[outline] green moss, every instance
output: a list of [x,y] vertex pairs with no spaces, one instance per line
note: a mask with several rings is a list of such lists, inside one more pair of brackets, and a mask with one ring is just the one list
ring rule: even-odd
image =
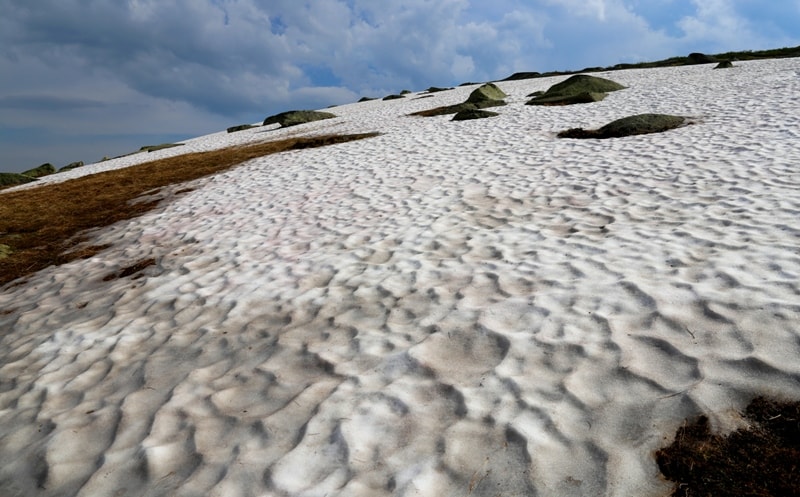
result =
[[0,245],[0,259],[6,258],[10,256],[13,252],[13,251],[9,245],[1,244]]

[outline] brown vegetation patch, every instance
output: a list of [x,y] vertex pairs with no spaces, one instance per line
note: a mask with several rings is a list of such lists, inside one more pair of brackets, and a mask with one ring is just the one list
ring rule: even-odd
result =
[[663,474],[677,485],[672,497],[718,496],[735,497],[739,496],[766,497],[800,496],[800,402],[781,403],[758,397],[746,408],[745,416],[752,425],[746,429],[740,429],[726,436],[711,434],[707,418],[702,417],[692,424],[681,428],[671,446],[656,452],[657,462]]
[[8,257],[0,259],[0,286],[52,265],[58,265],[80,258],[90,257],[106,247],[85,247],[85,232],[138,216],[156,207],[161,201],[131,202],[146,192],[174,184],[189,181],[220,172],[254,158],[290,150],[331,145],[375,136],[379,133],[299,137],[181,155],[145,163],[135,166],[86,176],[67,181],[14,192],[0,193],[0,244],[10,245],[12,252]]

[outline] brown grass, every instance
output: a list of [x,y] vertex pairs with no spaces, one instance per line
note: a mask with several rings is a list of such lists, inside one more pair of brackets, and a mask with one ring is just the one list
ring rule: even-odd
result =
[[751,425],[748,429],[740,429],[726,436],[711,433],[707,418],[703,417],[679,430],[673,443],[656,454],[658,464],[663,474],[670,480],[676,482],[673,497],[725,496],[774,497],[800,496],[800,402],[778,402],[758,397],[748,407],[745,414]]
[[116,222],[133,218],[153,209],[159,204],[159,200],[132,201],[145,194],[167,186],[192,180],[220,172],[254,158],[290,150],[331,145],[375,136],[379,133],[344,135],[337,134],[313,137],[296,137],[205,152],[191,153],[149,162],[126,168],[87,176],[59,183],[14,192],[0,193],[0,243],[11,247],[11,255],[0,259],[0,286],[50,266],[63,264],[76,259],[89,257],[108,247],[76,247],[86,240],[87,230],[108,226]]

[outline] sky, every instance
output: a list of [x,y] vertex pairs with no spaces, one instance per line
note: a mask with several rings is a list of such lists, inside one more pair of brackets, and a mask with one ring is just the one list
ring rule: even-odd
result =
[[87,163],[137,150],[144,145],[172,142],[219,131],[234,125],[259,122],[269,115],[291,109],[317,109],[357,101],[361,96],[381,97],[404,89],[416,90],[501,79],[519,71],[556,71],[655,60],[697,52],[709,53],[800,46],[800,0],[169,0],[0,0],[0,171],[18,172],[49,162],[58,167],[81,160]]

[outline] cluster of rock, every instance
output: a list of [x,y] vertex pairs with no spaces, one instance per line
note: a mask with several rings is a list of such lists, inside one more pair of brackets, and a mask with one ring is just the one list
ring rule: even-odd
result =
[[[602,101],[608,93],[625,89],[623,85],[607,79],[583,74],[574,75],[542,92],[537,92],[527,96],[532,98],[525,104],[554,106],[582,104]],[[665,114],[638,114],[613,121],[596,130],[589,130],[581,128],[573,128],[557,133],[558,138],[600,139],[629,136],[661,132],[677,128],[690,123],[685,117]],[[467,100],[463,103],[416,112],[410,115],[428,117],[455,113],[453,120],[456,121],[497,116],[499,113],[482,110],[486,107],[505,105],[506,94],[493,83],[487,83],[474,91]],[[530,73],[517,73],[517,77],[511,79],[527,79]]]
[[[325,119],[334,118],[338,116],[328,112],[309,110],[292,110],[279,113],[265,118],[261,126],[265,126],[273,124],[278,124],[282,127],[289,127]],[[242,124],[227,128],[227,133],[233,133],[259,127],[259,125],[253,124]]]
[[84,161],[76,161],[57,169],[50,163],[45,163],[35,168],[30,169],[21,173],[0,173],[0,188],[13,186],[32,182],[41,177],[73,169],[84,166]]
[[506,105],[504,100],[507,96],[498,86],[493,83],[486,83],[475,90],[471,93],[465,102],[459,104],[451,105],[413,113],[410,115],[427,117],[454,114],[453,121],[490,117],[498,115],[497,113],[489,111],[484,111],[481,109]]

